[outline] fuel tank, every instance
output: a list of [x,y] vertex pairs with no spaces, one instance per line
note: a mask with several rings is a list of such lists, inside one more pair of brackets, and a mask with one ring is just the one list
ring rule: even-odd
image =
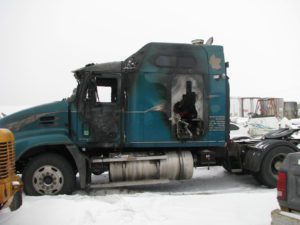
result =
[[151,160],[128,162],[122,162],[110,163],[109,171],[110,173],[110,179],[112,182],[127,181],[145,180],[156,179],[164,179],[175,180],[188,179],[192,178],[193,174],[193,159],[192,155],[190,151],[171,151],[165,153],[167,159],[159,160]]

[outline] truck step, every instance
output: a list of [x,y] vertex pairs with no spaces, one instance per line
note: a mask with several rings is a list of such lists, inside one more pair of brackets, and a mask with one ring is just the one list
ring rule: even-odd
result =
[[153,156],[149,156],[143,157],[145,156],[138,157],[130,155],[120,155],[120,156],[112,158],[92,158],[91,162],[94,163],[99,163],[116,162],[122,162],[137,161],[141,161],[158,160],[166,160],[167,158],[167,156],[165,155]]
[[89,188],[94,189],[110,188],[123,187],[137,186],[146,185],[161,184],[168,183],[171,181],[167,179],[151,179],[153,180],[149,180],[131,181],[114,182],[106,183],[91,184],[90,183]]
[[244,171],[241,169],[231,169],[231,172],[234,173],[240,173]]

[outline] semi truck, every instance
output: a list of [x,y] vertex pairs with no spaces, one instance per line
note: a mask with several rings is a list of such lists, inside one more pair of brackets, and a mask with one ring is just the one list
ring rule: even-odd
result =
[[[252,173],[258,181],[269,187],[276,187],[276,183],[278,170],[287,153],[298,151],[297,145],[287,140],[269,138],[264,140],[236,143],[230,140],[229,133],[230,114],[229,85],[227,71],[229,64],[225,60],[222,46],[212,44],[211,40],[204,44],[202,41],[196,41],[192,44],[178,43],[149,43],[123,61],[87,65],[73,72],[78,84],[69,98],[31,108],[6,116],[0,120],[0,127],[12,130],[15,136],[17,171],[22,174],[25,193],[29,195],[41,195],[70,194],[76,186],[76,175],[81,189],[105,188],[164,183],[174,180],[192,178],[194,167],[222,165],[230,172]],[[109,183],[99,183],[91,181],[92,174],[96,176],[108,171]]]

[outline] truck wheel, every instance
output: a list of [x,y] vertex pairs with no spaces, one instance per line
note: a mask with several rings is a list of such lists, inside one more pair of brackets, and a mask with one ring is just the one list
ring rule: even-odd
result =
[[31,195],[35,196],[40,195],[47,195],[68,194],[72,193],[76,185],[76,179],[74,171],[72,167],[68,161],[63,157],[57,154],[47,153],[35,157],[31,159],[25,168],[23,173],[22,178],[24,185],[24,191],[27,195]]
[[22,204],[22,191],[19,191],[15,193],[13,197],[13,199],[9,207],[11,211],[15,211],[15,210],[19,209]]
[[277,184],[278,172],[281,167],[282,163],[285,158],[287,154],[294,152],[293,150],[288,147],[286,147],[280,146],[282,147],[277,147],[270,151],[265,157],[262,163],[260,172],[254,175],[254,176],[258,181],[267,186],[271,188],[276,188]]

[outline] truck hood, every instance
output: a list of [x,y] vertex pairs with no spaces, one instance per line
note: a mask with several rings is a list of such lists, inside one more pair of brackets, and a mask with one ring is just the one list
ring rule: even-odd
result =
[[[15,133],[25,129],[30,129],[31,126],[44,125],[48,125],[60,123],[67,119],[68,107],[68,102],[64,100],[59,101],[41,105],[23,110],[9,115],[1,119],[0,120],[0,128],[5,128],[9,129]],[[61,118],[58,118],[58,114],[59,116]]]

